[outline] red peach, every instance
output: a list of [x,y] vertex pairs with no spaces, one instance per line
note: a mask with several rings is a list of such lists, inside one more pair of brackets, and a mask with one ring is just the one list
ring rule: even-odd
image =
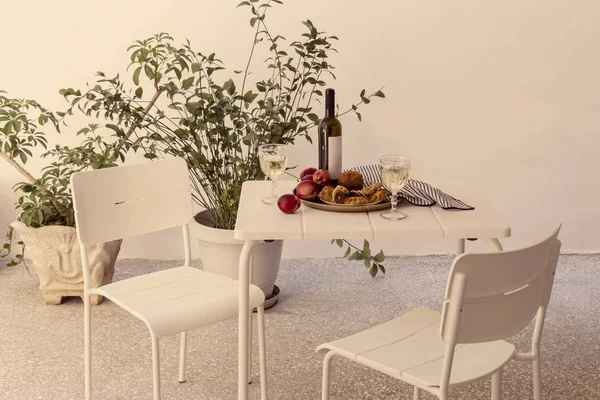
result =
[[313,181],[317,184],[323,186],[328,185],[331,181],[330,177],[330,173],[326,170],[322,169],[323,170],[317,170],[313,175]]
[[310,175],[315,174],[313,173],[317,171],[317,168],[309,167],[311,168],[305,168],[300,174],[300,179],[307,175]]
[[315,183],[311,181],[301,181],[296,188],[296,194],[300,199],[305,200],[311,201],[315,199],[319,192],[319,186]]
[[301,201],[296,195],[292,194],[285,194],[278,198],[277,204],[280,210],[285,213],[288,214],[294,213],[300,207]]
[[301,181],[313,181],[313,176],[311,173],[310,175],[306,175],[301,178]]

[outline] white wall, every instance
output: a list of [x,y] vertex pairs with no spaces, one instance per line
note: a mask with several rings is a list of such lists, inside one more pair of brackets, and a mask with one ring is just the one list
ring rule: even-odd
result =
[[[268,18],[271,30],[292,39],[303,29],[300,20],[310,18],[319,28],[340,36],[339,55],[334,58],[338,80],[334,83],[341,108],[348,107],[362,88],[375,89],[385,85],[386,100],[377,100],[363,110],[362,124],[350,115],[344,118],[344,166],[376,162],[380,153],[401,152],[414,156],[412,176],[424,180],[461,179],[471,181],[513,227],[513,237],[505,242],[511,248],[541,236],[557,221],[563,221],[563,249],[569,251],[600,251],[600,213],[596,204],[599,195],[600,103],[600,4],[595,0],[448,1],[444,0],[365,1],[351,0],[288,0],[285,5],[274,8]],[[3,0],[0,87],[14,96],[34,98],[53,110],[65,107],[57,89],[95,81],[94,72],[123,73],[128,61],[126,49],[131,42],[161,31],[169,32],[179,41],[189,38],[195,49],[207,53],[215,51],[231,70],[243,68],[252,39],[247,8],[234,8],[238,1],[106,1],[14,2]],[[126,243],[122,257],[180,257],[182,248],[161,245],[172,233],[154,236],[146,245],[134,238]],[[0,226],[4,226],[14,217],[12,184],[20,178],[7,164],[0,164]],[[450,251],[454,244],[443,242],[404,242],[399,245],[383,241],[371,244],[373,248],[381,245],[390,254]],[[325,242],[286,243],[286,256],[338,256],[341,252]],[[316,165],[316,149],[302,141],[293,148],[290,163],[305,166]],[[35,174],[43,164],[36,159],[28,168]],[[67,129],[62,137],[52,137],[69,143]],[[264,66],[256,61],[253,69],[258,72]]]

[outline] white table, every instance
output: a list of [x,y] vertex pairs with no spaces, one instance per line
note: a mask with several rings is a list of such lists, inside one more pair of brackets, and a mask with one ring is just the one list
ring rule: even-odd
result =
[[[360,213],[347,213],[327,212],[303,206],[293,214],[283,214],[276,205],[265,205],[260,200],[270,194],[270,181],[248,181],[243,184],[235,231],[235,238],[246,241],[240,257],[239,272],[239,329],[238,400],[248,400],[248,384],[251,343],[249,295],[250,257],[255,244],[263,240],[276,239],[288,240],[297,239],[358,239],[391,238],[430,239],[449,238],[457,241],[457,254],[464,252],[466,238],[476,238],[485,240],[496,250],[503,250],[498,239],[510,236],[510,226],[470,185],[460,182],[431,183],[436,187],[476,208],[468,211],[454,210],[445,210],[438,206],[426,207],[413,206],[405,201],[399,203],[399,208],[409,216],[402,221],[389,221],[380,217],[380,211]],[[291,193],[297,183],[293,181],[280,181],[279,186],[279,193]]]

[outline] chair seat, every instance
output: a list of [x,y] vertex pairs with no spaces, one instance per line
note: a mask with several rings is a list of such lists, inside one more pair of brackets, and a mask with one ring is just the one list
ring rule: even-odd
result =
[[[316,351],[324,351],[328,350],[411,384],[423,387],[437,388],[440,384],[445,347],[445,343],[441,338],[439,333],[441,316],[439,312],[425,308],[417,308],[395,319],[375,327],[342,339],[319,346]],[[506,342],[500,340],[484,343],[457,345],[450,380],[450,386],[465,384],[492,374],[512,359],[516,347]]]
[[[201,270],[196,268],[183,266],[134,277],[97,288],[93,292],[106,297],[146,323],[155,336],[164,336],[182,332],[203,326],[238,315],[238,281],[233,279]],[[250,306],[254,308],[264,303],[265,297],[263,291],[255,285],[250,285]]]

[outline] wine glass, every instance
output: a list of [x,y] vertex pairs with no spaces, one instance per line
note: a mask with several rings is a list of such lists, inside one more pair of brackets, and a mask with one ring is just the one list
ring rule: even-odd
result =
[[262,171],[272,182],[271,196],[263,198],[262,202],[266,204],[272,204],[276,203],[278,199],[276,178],[286,170],[287,164],[287,151],[285,145],[279,144],[267,144],[259,146],[258,150],[260,166]]
[[407,183],[409,178],[409,172],[411,164],[411,158],[407,156],[398,154],[392,154],[388,155],[385,155],[380,158],[380,166],[382,182],[386,189],[390,191],[392,195],[391,200],[391,210],[380,214],[383,218],[391,220],[398,220],[406,218],[406,214],[397,210],[397,198],[398,194]]

